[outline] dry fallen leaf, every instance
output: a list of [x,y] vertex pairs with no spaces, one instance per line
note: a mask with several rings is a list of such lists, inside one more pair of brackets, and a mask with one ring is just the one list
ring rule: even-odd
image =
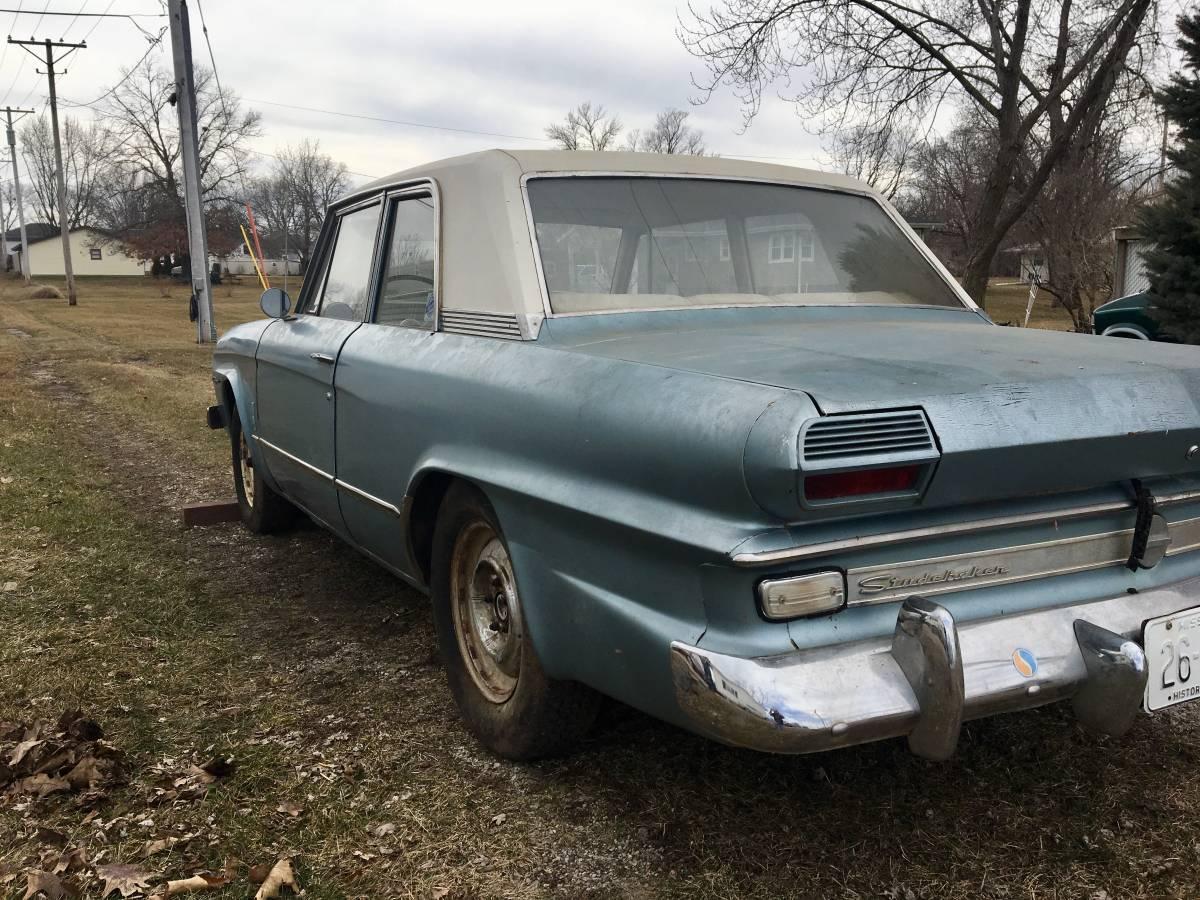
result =
[[2,588],[3,592],[14,592],[19,588],[18,582],[14,581],[8,581],[3,584]]
[[290,858],[285,857],[277,861],[255,895],[254,900],[265,900],[281,896],[281,890],[286,887],[297,893],[301,893],[300,887],[296,881]]
[[441,900],[443,898],[447,897],[451,889],[448,887],[435,887],[431,893],[432,900]]
[[304,811],[304,807],[289,801],[284,801],[279,804],[276,811],[293,818],[299,817]]
[[[12,767],[17,767],[31,750],[44,743],[41,733],[40,725],[36,725],[26,731],[23,739],[11,752],[8,763]],[[5,584],[5,590],[15,589]]]
[[89,863],[84,849],[78,847],[68,850],[64,850],[60,855],[53,868],[53,874],[59,874],[70,873],[86,867]]
[[498,826],[503,825],[507,817],[503,812],[492,817],[491,822],[493,826]]
[[106,865],[96,866],[96,875],[105,881],[101,897],[107,897],[114,891],[119,891],[122,897],[128,897],[145,891],[148,887],[148,882],[152,874],[130,864],[115,863]]
[[50,900],[59,900],[71,894],[58,876],[52,873],[43,871],[29,871],[27,875],[27,888],[22,900],[30,900],[40,893]]
[[148,857],[172,848],[178,844],[186,841],[190,839],[190,835],[185,837],[176,837],[172,836],[161,839],[151,841],[147,841],[143,849],[143,855]]
[[395,824],[391,823],[382,823],[369,829],[370,833],[377,838],[382,838],[394,834],[396,830]]
[[39,774],[19,780],[16,785],[17,792],[33,794],[39,797],[44,797],[50,794],[69,791],[71,786],[65,779],[53,778],[45,774]]
[[188,893],[210,890],[216,890],[229,884],[231,879],[224,874],[218,875],[202,872],[185,879],[168,881],[163,896],[168,897]]
[[272,866],[265,864],[251,866],[248,871],[248,879],[255,884],[262,884],[267,878],[271,872]]

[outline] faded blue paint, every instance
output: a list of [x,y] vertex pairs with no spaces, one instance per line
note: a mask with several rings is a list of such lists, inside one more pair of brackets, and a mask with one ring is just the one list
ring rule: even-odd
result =
[[[975,311],[903,307],[752,308],[551,317],[535,341],[519,342],[309,317],[240,326],[222,338],[214,358],[214,378],[229,385],[245,428],[381,502],[375,504],[275,455],[255,454],[272,484],[355,546],[415,584],[424,578],[411,549],[407,499],[429,473],[447,473],[478,485],[491,500],[510,544],[531,636],[550,675],[576,679],[655,715],[686,725],[673,699],[667,647],[675,639],[732,655],[761,656],[888,635],[895,626],[894,603],[789,623],[766,622],[756,609],[755,586],[764,577],[985,550],[1133,526],[1132,512],[834,555],[797,566],[739,569],[730,562],[731,553],[774,550],[874,533],[1128,498],[1128,479],[1142,477],[1156,491],[1200,488],[1200,460],[1186,460],[1187,447],[1200,441],[1200,353],[1191,348],[996,327]],[[926,496],[916,501],[804,512],[798,500],[798,434],[803,423],[824,413],[919,407],[926,410],[942,453]],[[1137,573],[1121,567],[945,595],[941,600],[962,622],[1108,596],[1200,575],[1200,554],[1189,552]],[[1171,520],[1200,516],[1196,506],[1171,508]],[[313,361],[313,352],[331,354],[336,366]]]

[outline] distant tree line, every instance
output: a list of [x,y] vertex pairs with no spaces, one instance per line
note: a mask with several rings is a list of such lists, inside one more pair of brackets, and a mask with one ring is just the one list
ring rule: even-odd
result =
[[625,131],[623,123],[617,115],[609,113],[604,106],[587,101],[569,110],[562,121],[550,124],[545,130],[546,136],[562,150],[585,150],[598,151],[621,150],[668,154],[706,155],[703,132],[688,124],[689,112],[672,107],[658,113],[650,128]]
[[[68,114],[62,122],[66,209],[59,210],[52,131],[46,115],[30,118],[20,130],[20,147],[30,182],[25,191],[27,221],[42,221],[56,227],[94,227],[138,257],[152,260],[154,274],[167,274],[173,265],[189,266],[180,145],[173,74],[158,63],[148,59],[93,107],[97,117],[87,124]],[[260,114],[247,108],[236,94],[226,89],[222,96],[210,71],[197,69],[196,81],[202,191],[210,252],[223,256],[242,243],[240,227],[246,221],[245,204],[250,202],[265,243],[278,253],[286,243],[306,266],[327,204],[350,187],[347,168],[321,152],[318,143],[307,140],[277,152],[261,175],[251,161],[250,141],[262,134]],[[12,229],[16,216],[6,188],[4,226]]]

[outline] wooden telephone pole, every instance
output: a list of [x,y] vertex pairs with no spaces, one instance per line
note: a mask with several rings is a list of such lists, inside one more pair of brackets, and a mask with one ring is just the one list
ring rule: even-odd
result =
[[13,115],[18,113],[18,118],[34,113],[34,110],[15,109],[11,107],[5,107],[4,111],[7,118],[7,141],[10,151],[12,163],[16,206],[20,231],[21,249],[21,272],[27,286],[31,281],[30,268],[28,264],[29,254],[21,186],[19,177],[15,133],[13,126]]
[[192,61],[189,17],[185,0],[168,0],[168,6],[180,131],[185,194],[185,207],[189,238],[192,289],[197,305],[197,341],[202,344],[216,341],[217,336],[213,308],[212,292],[208,269],[208,252],[200,173],[196,101]]
[[[86,48],[86,42],[70,43],[48,39],[43,41],[29,40],[15,40],[9,35],[7,43],[19,45],[46,66],[49,86],[49,99],[55,152],[59,226],[62,241],[68,301],[69,306],[77,306],[77,295],[71,253],[66,186],[58,116],[54,49],[65,48],[68,52],[58,58],[59,63],[76,50]],[[29,49],[34,46],[43,48],[44,56]],[[23,246],[23,252],[28,255],[28,248]]]

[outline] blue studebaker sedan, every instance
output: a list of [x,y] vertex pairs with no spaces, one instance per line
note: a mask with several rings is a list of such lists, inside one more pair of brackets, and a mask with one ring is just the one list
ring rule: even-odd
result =
[[490,151],[422,166],[370,184],[332,207],[296,306],[279,290],[263,295],[267,319],[230,329],[215,351],[213,426],[228,428],[241,517],[253,532],[276,531],[302,512],[431,597],[450,686],[468,727],[493,751],[517,759],[562,751],[589,728],[603,694],[728,744],[779,752],[808,752],[905,735],[914,753],[941,759],[953,754],[964,720],[1070,699],[1085,726],[1120,735],[1138,715],[1200,696],[1200,439],[1200,354],[1190,348],[994,326],[884,200],[857,180],[809,171],[723,159],[633,154]]

